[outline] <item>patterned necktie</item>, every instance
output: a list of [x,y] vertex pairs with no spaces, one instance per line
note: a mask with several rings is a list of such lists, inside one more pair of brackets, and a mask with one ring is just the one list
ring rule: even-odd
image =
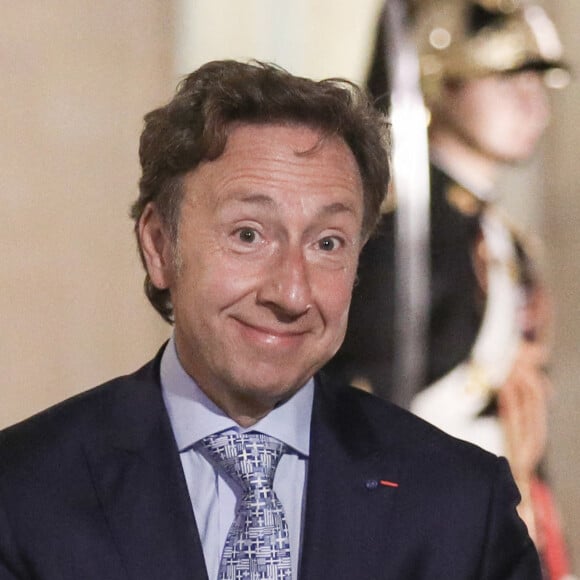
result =
[[230,432],[213,434],[203,439],[202,443],[214,461],[222,465],[229,475],[240,484],[243,490],[243,495],[225,543],[219,570],[218,580],[292,580],[289,535],[283,507],[272,487],[275,471],[280,458],[287,448],[285,444],[269,436],[255,432],[239,434]]

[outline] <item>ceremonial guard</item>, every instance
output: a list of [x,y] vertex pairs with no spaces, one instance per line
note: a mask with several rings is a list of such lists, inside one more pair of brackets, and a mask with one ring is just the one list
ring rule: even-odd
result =
[[[405,323],[397,325],[401,295],[396,285],[406,264],[397,259],[396,245],[401,242],[401,221],[397,221],[397,181],[376,236],[369,241],[362,252],[345,343],[326,370],[349,378],[353,384],[390,400],[407,401],[412,411],[450,433],[508,458],[523,499],[519,509],[541,553],[547,579],[560,579],[569,573],[566,553],[549,488],[540,474],[546,444],[547,409],[551,386],[545,371],[549,359],[550,321],[549,299],[537,267],[534,244],[507,221],[497,206],[495,188],[501,169],[528,160],[548,124],[550,112],[546,88],[564,86],[568,74],[562,60],[562,48],[554,25],[540,5],[510,0],[422,0],[408,6],[409,31],[419,55],[422,96],[429,111],[429,155],[430,207],[424,278],[418,282],[427,285],[424,348],[413,354],[423,371],[420,385],[410,385],[396,372]],[[387,112],[395,82],[389,75],[388,11],[386,5],[380,21],[368,86],[378,106]],[[414,323],[412,311],[407,322]]]

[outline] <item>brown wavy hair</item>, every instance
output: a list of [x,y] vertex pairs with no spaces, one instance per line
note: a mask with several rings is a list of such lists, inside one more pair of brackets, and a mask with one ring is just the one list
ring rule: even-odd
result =
[[[389,178],[388,145],[388,130],[386,120],[371,104],[361,89],[345,79],[329,79],[318,81],[295,76],[277,66],[255,61],[248,63],[227,60],[210,62],[189,75],[179,84],[175,95],[169,103],[145,115],[139,150],[142,174],[139,184],[140,194],[131,209],[142,261],[143,255],[138,234],[138,222],[148,202],[155,202],[173,243],[177,242],[180,207],[183,196],[183,176],[196,168],[201,162],[215,160],[223,153],[231,126],[235,123],[275,124],[282,123],[305,125],[320,131],[325,136],[337,136],[343,139],[353,152],[361,175],[364,192],[363,232],[368,235],[377,224],[381,204],[387,191]],[[155,288],[147,273],[144,286],[148,299],[166,321],[173,323],[173,310],[168,289]]]

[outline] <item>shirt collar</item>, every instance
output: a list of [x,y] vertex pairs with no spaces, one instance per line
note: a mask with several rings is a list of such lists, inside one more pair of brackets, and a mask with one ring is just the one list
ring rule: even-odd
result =
[[310,424],[314,391],[314,382],[312,378],[296,393],[287,401],[274,409],[249,429],[242,428],[209,399],[192,378],[188,375],[179,361],[173,337],[167,345],[162,356],[160,371],[163,396],[177,444],[180,452],[187,450],[203,438],[211,434],[228,429],[233,429],[239,432],[256,431],[275,437],[305,456],[309,456]]

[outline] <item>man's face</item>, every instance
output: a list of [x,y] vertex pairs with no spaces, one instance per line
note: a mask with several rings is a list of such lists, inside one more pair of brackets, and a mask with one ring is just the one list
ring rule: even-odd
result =
[[538,72],[528,71],[510,74],[494,75],[470,81],[448,88],[444,94],[438,116],[453,131],[473,148],[495,161],[506,163],[516,163],[528,159],[532,154],[549,121],[550,111],[545,86]]
[[[361,178],[353,154],[340,138],[321,138],[317,131],[301,126],[243,124],[232,129],[223,155],[213,162],[205,162],[184,178],[185,194],[181,210],[176,255],[171,259],[163,227],[153,234],[161,267],[148,268],[154,284],[170,289],[174,309],[176,346],[181,362],[205,393],[240,424],[253,422],[298,390],[336,351],[344,338],[351,293],[362,243],[363,195]],[[145,234],[159,222],[154,209],[145,220]]]

